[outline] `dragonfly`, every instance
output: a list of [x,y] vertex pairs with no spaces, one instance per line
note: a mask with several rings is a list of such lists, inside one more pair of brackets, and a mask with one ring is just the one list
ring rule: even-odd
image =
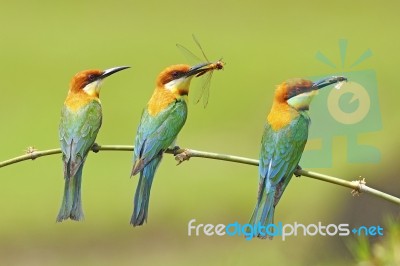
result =
[[190,50],[179,44],[176,44],[177,48],[189,59],[197,63],[198,64],[202,61],[204,65],[204,60],[209,64],[207,68],[208,71],[201,72],[195,76],[198,77],[202,76],[202,82],[200,82],[200,88],[194,90],[194,95],[193,99],[195,104],[199,103],[201,98],[204,108],[207,106],[210,93],[210,89],[211,79],[214,71],[223,69],[225,64],[221,59],[215,62],[211,62],[207,57],[200,43],[193,33],[192,37],[195,43],[200,50],[204,58],[203,60],[190,51]]

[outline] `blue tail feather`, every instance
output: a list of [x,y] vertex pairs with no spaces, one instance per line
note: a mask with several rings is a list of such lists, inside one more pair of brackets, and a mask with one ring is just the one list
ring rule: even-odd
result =
[[162,153],[154,158],[144,167],[140,173],[140,177],[139,180],[134,199],[134,210],[131,219],[130,223],[134,226],[138,226],[143,225],[144,222],[147,221],[149,201],[151,188],[155,172],[162,158]]
[[84,216],[82,208],[81,195],[81,183],[82,179],[83,163],[79,168],[75,175],[71,177],[66,176],[65,181],[64,194],[63,199],[59,213],[57,217],[57,222],[61,222],[70,218],[70,219],[78,221],[83,220]]
[[[275,188],[270,187],[268,190],[264,190],[262,196],[258,201],[254,210],[251,218],[249,223],[253,225],[257,225],[259,224],[263,226],[268,226],[269,224],[273,224],[274,220],[275,202]],[[254,236],[256,237],[265,238],[267,237],[272,238],[272,236],[269,236],[265,234],[260,234],[260,232],[255,232]]]

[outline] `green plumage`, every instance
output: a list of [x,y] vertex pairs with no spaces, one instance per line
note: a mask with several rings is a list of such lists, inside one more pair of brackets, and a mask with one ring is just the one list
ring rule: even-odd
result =
[[[274,210],[298,165],[308,137],[308,128],[310,123],[310,119],[306,111],[299,111],[299,115],[295,118],[286,126],[276,131],[267,122],[262,139],[262,145],[260,155],[259,176],[259,189],[256,207],[250,221],[251,224],[259,224],[266,226],[273,223]],[[263,234],[257,236],[265,237]]]
[[64,105],[61,114],[61,120],[59,128],[59,137],[61,145],[62,157],[64,164],[64,174],[65,184],[63,200],[57,219],[58,222],[69,218],[73,220],[82,220],[84,217],[81,204],[81,185],[82,171],[86,157],[95,141],[98,132],[101,126],[102,118],[101,103],[96,100],[89,101],[89,103],[75,111],[71,110],[68,106]]
[[183,100],[176,100],[163,110],[154,116],[150,115],[147,109],[143,111],[140,124],[137,133],[135,141],[134,160],[134,167],[132,171],[132,176],[140,172],[140,177],[134,200],[134,209],[131,220],[131,224],[135,226],[141,225],[146,221],[147,217],[150,194],[151,187],[155,172],[162,158],[163,152],[172,145],[178,134],[186,121],[187,113],[187,103]]

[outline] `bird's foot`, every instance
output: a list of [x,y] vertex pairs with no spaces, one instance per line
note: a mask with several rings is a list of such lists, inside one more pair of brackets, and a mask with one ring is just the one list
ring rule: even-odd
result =
[[301,170],[302,170],[302,167],[299,165],[297,165],[297,166],[294,173],[296,177],[301,177],[301,174],[297,173]]
[[182,152],[181,148],[180,147],[176,145],[177,146],[175,146],[172,148],[171,149],[172,151],[174,156],[176,156]]
[[92,146],[92,148],[91,148],[94,153],[98,153],[100,150],[100,145],[99,145],[96,143],[95,142]]
[[191,156],[190,151],[191,150],[185,149],[179,149],[179,153],[175,154],[174,152],[175,158],[175,159],[178,163],[176,164],[179,165],[183,162],[189,160]]

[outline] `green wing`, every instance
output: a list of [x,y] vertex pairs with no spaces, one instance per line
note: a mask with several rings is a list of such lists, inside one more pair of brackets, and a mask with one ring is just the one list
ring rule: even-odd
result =
[[61,120],[59,128],[59,135],[64,164],[64,176],[69,177],[74,176],[81,165],[84,161],[95,140],[102,123],[102,114],[100,102],[93,100],[83,107],[74,112],[66,106],[63,107],[61,114]]
[[[174,141],[186,121],[187,113],[187,106],[185,101],[181,100],[177,100],[169,105],[169,106],[155,116],[151,116],[148,112],[147,109],[143,111],[140,124],[137,133],[135,141],[134,158],[134,163],[136,166],[133,172],[137,173],[155,157],[161,152],[165,151]],[[136,164],[140,159],[140,164]]]
[[259,168],[260,178],[259,199],[260,201],[265,188],[268,192],[270,188],[279,188],[274,198],[278,200],[289,182],[299,162],[308,138],[308,128],[310,120],[306,113],[301,113],[298,117],[291,122],[288,126],[277,131],[273,130],[269,124],[265,125],[264,133],[262,139],[262,145],[260,155],[260,163]]

